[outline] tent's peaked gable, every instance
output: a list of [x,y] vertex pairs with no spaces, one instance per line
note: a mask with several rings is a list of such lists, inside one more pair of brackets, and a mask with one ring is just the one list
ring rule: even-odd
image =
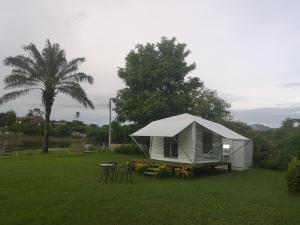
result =
[[201,119],[204,121],[196,121],[198,124],[216,133],[225,138],[241,140],[249,140],[249,139],[235,132],[224,126],[220,124],[215,123],[207,120]]
[[197,123],[202,126],[222,136],[226,138],[232,139],[245,140],[249,140],[249,139],[237,133],[222,125],[215,122],[210,121],[205,119],[188,114],[186,114],[194,118]]
[[183,113],[185,114],[181,114],[179,115],[173,116],[158,120],[154,121],[155,122],[169,122],[173,121],[171,122],[182,121],[186,121],[195,122],[195,118],[199,118],[201,117],[197,117],[187,113]]

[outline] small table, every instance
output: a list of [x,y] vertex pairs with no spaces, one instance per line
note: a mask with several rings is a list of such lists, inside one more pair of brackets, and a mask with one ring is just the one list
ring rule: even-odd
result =
[[108,180],[109,179],[113,182],[115,176],[116,179],[116,166],[118,165],[111,163],[102,163],[104,164],[99,164],[99,168],[100,167],[102,168],[100,178],[101,181],[104,177],[105,180],[103,181],[106,183]]

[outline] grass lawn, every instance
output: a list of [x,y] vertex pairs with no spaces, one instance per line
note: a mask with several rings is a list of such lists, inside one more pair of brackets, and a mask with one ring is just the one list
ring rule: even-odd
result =
[[0,225],[7,225],[103,225],[145,225],[159,225],[168,224],[172,225],[209,224],[249,224],[300,225],[300,197],[289,194],[285,185],[285,173],[270,170],[254,169],[242,172],[225,173],[199,177],[187,180],[171,178],[163,179],[134,175],[134,184],[122,183],[99,183],[97,177],[99,172],[96,165],[101,162],[114,161],[124,162],[137,157],[110,153],[96,153],[84,155],[70,155],[65,151],[54,151],[46,155],[38,153],[30,154],[22,154],[9,158],[0,158]]

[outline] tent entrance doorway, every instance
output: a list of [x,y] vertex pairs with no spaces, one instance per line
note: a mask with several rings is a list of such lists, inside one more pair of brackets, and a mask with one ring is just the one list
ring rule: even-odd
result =
[[164,137],[164,157],[167,158],[178,158],[178,135],[174,136],[176,137]]

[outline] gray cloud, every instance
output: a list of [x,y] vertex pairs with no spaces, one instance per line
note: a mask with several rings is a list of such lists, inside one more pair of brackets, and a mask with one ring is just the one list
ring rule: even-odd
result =
[[300,82],[290,82],[286,83],[282,83],[278,85],[285,88],[296,88],[300,86]]
[[238,120],[246,122],[249,124],[258,124],[256,123],[267,125],[273,127],[279,127],[282,121],[286,119],[287,118],[300,118],[300,107],[299,105],[297,106],[276,107],[262,108],[253,109],[241,110],[232,110],[232,113],[235,119]]
[[222,94],[222,99],[223,97],[226,101],[231,102],[249,101],[249,97],[239,95],[235,94]]

